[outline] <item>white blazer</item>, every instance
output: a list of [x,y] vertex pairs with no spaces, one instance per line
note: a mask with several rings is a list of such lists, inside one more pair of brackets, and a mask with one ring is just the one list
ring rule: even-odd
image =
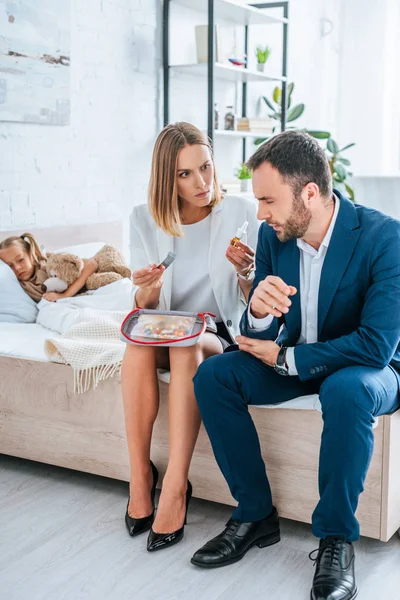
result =
[[[232,338],[239,334],[239,325],[242,314],[246,307],[246,301],[240,288],[234,267],[230,264],[225,255],[230,240],[245,221],[249,222],[247,237],[247,244],[256,250],[259,224],[257,217],[257,201],[235,196],[226,196],[218,205],[212,208],[211,215],[211,224],[210,245],[208,249],[210,278],[212,287],[221,316]],[[145,267],[150,264],[159,264],[169,252],[174,250],[174,237],[163,232],[154,222],[146,205],[135,206],[130,221],[130,244],[131,266],[132,271]],[[159,306],[159,310],[169,310],[171,303],[171,288],[174,263],[164,273]],[[137,287],[133,292],[135,298]]]

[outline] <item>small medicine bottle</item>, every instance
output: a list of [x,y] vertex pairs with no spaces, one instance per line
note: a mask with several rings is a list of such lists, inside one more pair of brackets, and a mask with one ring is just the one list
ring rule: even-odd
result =
[[238,228],[235,235],[231,240],[231,245],[236,247],[238,242],[242,241],[242,239],[246,236],[247,238],[247,231],[248,223],[246,220],[242,226],[243,227]]

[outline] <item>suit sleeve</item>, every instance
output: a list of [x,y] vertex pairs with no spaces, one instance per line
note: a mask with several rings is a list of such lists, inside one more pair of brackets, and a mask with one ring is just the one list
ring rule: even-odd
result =
[[[259,229],[255,263],[256,265],[254,282],[249,297],[249,303],[254,292],[259,282],[263,280],[268,276],[273,274],[271,258],[271,253],[270,242],[267,230],[267,226],[264,222]],[[274,318],[270,326],[262,331],[258,331],[251,328],[249,324],[247,310],[247,308],[241,318],[240,329],[242,335],[253,338],[267,340],[274,340],[277,338],[280,324],[278,319]]]
[[388,365],[397,349],[400,339],[400,224],[392,220],[380,233],[379,247],[374,249],[371,262],[371,282],[366,294],[359,327],[354,332],[330,341],[299,345],[294,348],[295,361],[299,376],[302,381],[329,375],[344,367],[359,365],[374,367],[380,370]]

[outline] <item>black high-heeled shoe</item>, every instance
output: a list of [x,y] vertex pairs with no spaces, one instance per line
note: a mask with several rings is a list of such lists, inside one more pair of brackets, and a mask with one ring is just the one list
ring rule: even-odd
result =
[[135,536],[149,530],[151,528],[154,518],[154,503],[155,493],[159,475],[157,469],[151,460],[150,462],[153,476],[153,483],[151,491],[151,501],[153,506],[153,510],[151,514],[145,517],[141,518],[135,518],[130,516],[128,512],[130,497],[128,498],[128,502],[125,517],[125,522],[130,536]]
[[192,486],[189,480],[188,481],[186,496],[186,507],[184,523],[182,527],[178,530],[171,533],[160,533],[154,532],[151,527],[147,542],[147,549],[149,552],[159,550],[175,544],[179,542],[183,538],[184,532],[184,527],[187,522],[187,515],[189,503],[192,495]]

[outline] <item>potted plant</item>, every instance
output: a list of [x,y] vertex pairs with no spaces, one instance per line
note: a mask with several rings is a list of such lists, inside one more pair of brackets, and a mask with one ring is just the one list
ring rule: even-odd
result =
[[240,167],[240,168],[236,170],[235,175],[240,181],[240,190],[241,192],[245,192],[250,191],[250,179],[251,181],[252,174],[250,170],[246,165],[244,162]]
[[[334,186],[347,195],[353,202],[355,198],[354,190],[351,185],[352,172],[349,168],[351,165],[350,160],[341,154],[355,145],[354,143],[349,144],[341,149],[337,143],[332,137],[331,133],[327,131],[300,129],[307,132],[313,137],[326,143],[324,150],[327,156],[333,180]],[[299,129],[292,123],[303,115],[305,108],[304,104],[298,104],[292,107],[292,96],[294,88],[294,83],[289,83],[287,90],[287,114],[286,118],[288,125],[287,129]],[[268,115],[277,122],[277,126],[273,132],[279,131],[280,127],[282,104],[282,93],[280,87],[275,87],[271,100],[264,96],[263,100],[272,112]],[[267,138],[257,138],[254,143],[258,145],[269,139]]]
[[265,64],[269,57],[271,52],[271,48],[267,46],[263,47],[259,45],[256,49],[257,65],[257,70],[261,72],[265,72],[264,71]]

